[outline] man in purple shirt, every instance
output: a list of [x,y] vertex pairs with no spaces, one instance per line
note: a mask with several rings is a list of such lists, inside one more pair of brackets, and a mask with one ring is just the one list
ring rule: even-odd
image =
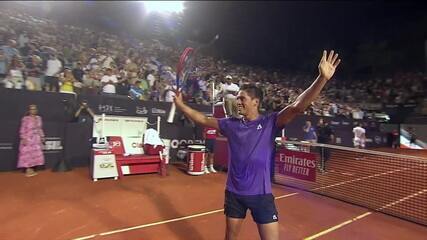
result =
[[247,208],[251,210],[252,217],[257,224],[261,239],[278,240],[279,236],[278,214],[275,205],[271,187],[271,164],[275,151],[275,145],[274,140],[277,133],[298,114],[303,112],[316,98],[324,86],[332,77],[340,61],[333,50],[328,55],[325,50],[318,67],[319,74],[315,81],[294,102],[278,112],[271,113],[267,115],[260,115],[259,108],[263,97],[260,89],[253,85],[245,85],[241,87],[237,97],[238,112],[243,118],[232,117],[219,119],[208,117],[186,105],[182,100],[182,96],[178,91],[174,100],[177,107],[188,117],[198,124],[217,129],[228,138],[230,153],[228,172],[225,194],[224,212],[226,216],[226,227],[225,240],[236,239],[246,216]]

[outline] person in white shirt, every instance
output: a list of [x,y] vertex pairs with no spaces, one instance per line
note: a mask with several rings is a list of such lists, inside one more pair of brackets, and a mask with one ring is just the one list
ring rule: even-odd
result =
[[206,100],[207,98],[207,93],[208,83],[204,78],[204,76],[201,77],[203,78],[199,78],[198,81],[198,85],[200,90],[202,94],[202,98]]
[[19,48],[23,48],[28,42],[29,44],[29,39],[26,32],[24,32],[20,34],[18,40],[19,44]]
[[175,86],[171,87],[173,86],[167,86],[165,89],[165,102],[173,102],[173,100],[176,95],[174,91],[176,88]]
[[232,116],[238,118],[239,116],[237,112],[237,108],[236,97],[240,87],[232,82],[232,77],[228,74],[225,79],[226,83],[222,85],[222,87],[221,91],[224,97],[224,110],[226,114],[227,118]]
[[155,80],[156,82],[156,77],[154,75],[155,71],[154,73],[154,70],[150,70],[146,78],[148,80],[150,88],[153,87]]
[[61,61],[54,54],[50,54],[50,58],[47,62],[47,66],[45,74],[45,85],[46,91],[57,92],[59,91],[59,73],[62,72],[62,66],[63,68]]
[[116,87],[115,85],[118,81],[117,76],[112,74],[112,70],[111,68],[107,68],[106,73],[101,79],[101,82],[103,85],[102,93],[105,94],[115,94],[116,92]]
[[355,149],[356,148],[365,148],[366,136],[366,130],[363,128],[361,123],[358,123],[356,127],[353,128],[354,137],[353,141]]

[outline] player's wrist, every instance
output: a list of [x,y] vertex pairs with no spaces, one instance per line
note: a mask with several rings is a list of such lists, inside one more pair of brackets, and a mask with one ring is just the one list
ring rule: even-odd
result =
[[329,79],[326,78],[323,74],[319,73],[318,78],[317,76],[318,81],[325,82],[327,82]]

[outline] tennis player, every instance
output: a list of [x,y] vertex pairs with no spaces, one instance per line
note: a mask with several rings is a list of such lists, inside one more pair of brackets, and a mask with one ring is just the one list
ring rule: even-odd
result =
[[260,237],[264,240],[279,240],[279,233],[278,214],[272,193],[271,180],[271,164],[274,158],[275,150],[274,140],[277,133],[298,114],[303,113],[306,108],[313,102],[327,82],[331,79],[340,61],[337,54],[332,50],[328,54],[325,50],[318,66],[319,74],[311,86],[304,91],[294,102],[278,112],[274,112],[266,115],[260,115],[259,108],[263,99],[262,91],[254,85],[245,85],[240,88],[237,98],[238,111],[242,118],[231,117],[219,119],[208,117],[186,105],[182,100],[182,96],[178,91],[174,100],[177,108],[197,124],[217,129],[228,138],[230,153],[228,165],[228,174],[225,193],[224,213],[226,217],[226,223],[225,240],[232,240],[237,238],[247,211],[249,209],[254,220],[257,224]]

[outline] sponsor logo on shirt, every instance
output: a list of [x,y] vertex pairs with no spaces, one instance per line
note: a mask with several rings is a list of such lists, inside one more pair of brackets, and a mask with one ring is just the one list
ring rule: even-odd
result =
[[260,124],[258,124],[257,129],[258,130],[262,129],[262,125]]

